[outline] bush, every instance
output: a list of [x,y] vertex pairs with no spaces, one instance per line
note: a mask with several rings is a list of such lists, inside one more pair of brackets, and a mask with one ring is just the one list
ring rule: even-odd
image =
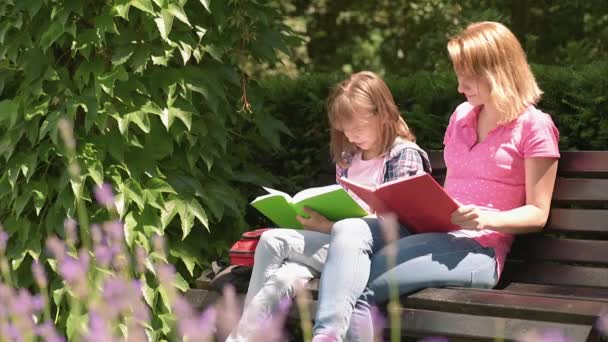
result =
[[[249,80],[246,70],[253,62],[273,66],[278,50],[285,52],[298,40],[282,22],[281,9],[273,4],[248,1],[170,0],[55,1],[39,0],[18,1],[10,0],[0,2],[0,204],[0,218],[8,235],[6,256],[14,273],[13,282],[18,287],[32,287],[34,282],[29,266],[37,259],[49,271],[53,316],[62,330],[76,315],[61,293],[65,288],[53,269],[57,259],[43,253],[43,243],[51,236],[67,237],[62,224],[66,216],[78,220],[79,229],[89,235],[89,215],[94,222],[110,219],[107,212],[92,204],[91,189],[107,180],[114,190],[117,217],[122,221],[127,247],[131,252],[138,246],[151,253],[151,235],[165,236],[168,246],[167,260],[177,267],[176,283],[182,291],[207,262],[226,250],[229,243],[247,226],[243,217],[247,201],[240,190],[269,177],[254,162],[255,146],[277,146],[279,133],[284,127],[259,106],[260,92],[255,82]],[[157,318],[170,314],[161,293],[152,281],[147,300],[155,318],[150,329],[162,333],[164,323]],[[59,136],[58,122],[62,119],[75,129],[66,149]],[[64,165],[66,159],[72,167],[68,170]]]

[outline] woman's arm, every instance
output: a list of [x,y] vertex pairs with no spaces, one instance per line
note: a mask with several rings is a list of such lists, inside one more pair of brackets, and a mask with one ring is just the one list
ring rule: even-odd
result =
[[553,190],[557,172],[558,160],[553,158],[526,158],[525,163],[525,183],[526,205],[511,210],[499,212],[488,211],[469,205],[460,207],[452,215],[452,222],[465,229],[472,229],[476,230],[489,229],[511,234],[520,234],[540,231],[545,225],[548,218]]

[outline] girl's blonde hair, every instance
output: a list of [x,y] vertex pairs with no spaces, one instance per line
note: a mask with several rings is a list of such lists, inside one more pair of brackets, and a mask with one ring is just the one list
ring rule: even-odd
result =
[[411,141],[415,141],[415,137],[402,117],[390,91],[385,82],[375,73],[368,71],[363,71],[353,74],[347,79],[336,85],[328,98],[327,109],[331,132],[330,151],[333,160],[341,166],[345,165],[345,157],[354,153],[358,148],[350,143],[343,131],[343,124],[354,119],[377,116],[380,122],[382,154],[389,152],[395,140],[398,136]]
[[493,103],[502,115],[501,122],[508,122],[518,117],[530,105],[537,103],[542,94],[528,65],[525,54],[519,42],[512,32],[502,24],[494,22],[478,22],[470,25],[461,33],[450,39],[447,48],[455,70],[457,74],[469,77],[479,77],[485,79],[490,84]]

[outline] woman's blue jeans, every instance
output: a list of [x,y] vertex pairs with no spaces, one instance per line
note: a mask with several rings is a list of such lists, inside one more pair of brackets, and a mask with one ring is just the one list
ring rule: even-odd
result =
[[[405,227],[400,227],[395,244],[387,246],[379,219],[373,218],[367,219],[351,219],[338,222],[333,229],[327,257],[321,276],[318,306],[314,332],[336,337],[340,341],[348,329],[349,341],[372,341],[372,337],[370,304],[381,304],[389,299],[390,285],[392,282],[400,295],[409,293],[428,287],[455,286],[486,288],[492,288],[497,281],[495,254],[493,248],[485,248],[473,239],[444,233],[410,234]],[[390,262],[392,252],[394,263]]]

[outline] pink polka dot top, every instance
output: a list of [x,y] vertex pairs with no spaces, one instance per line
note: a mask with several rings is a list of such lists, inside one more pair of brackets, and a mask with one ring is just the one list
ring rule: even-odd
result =
[[[483,141],[477,143],[477,120],[481,107],[474,107],[466,101],[457,107],[450,120],[444,139],[444,158],[448,172],[445,183],[445,189],[452,197],[461,203],[474,205],[490,210],[510,210],[525,205],[525,176],[524,159],[532,157],[560,158],[558,145],[559,133],[550,116],[530,105],[517,119],[494,128]],[[468,230],[459,230],[450,234],[469,236],[479,242],[482,246],[493,248],[496,255],[498,276],[501,274],[507,254],[513,241],[512,235],[489,230],[478,231]]]

